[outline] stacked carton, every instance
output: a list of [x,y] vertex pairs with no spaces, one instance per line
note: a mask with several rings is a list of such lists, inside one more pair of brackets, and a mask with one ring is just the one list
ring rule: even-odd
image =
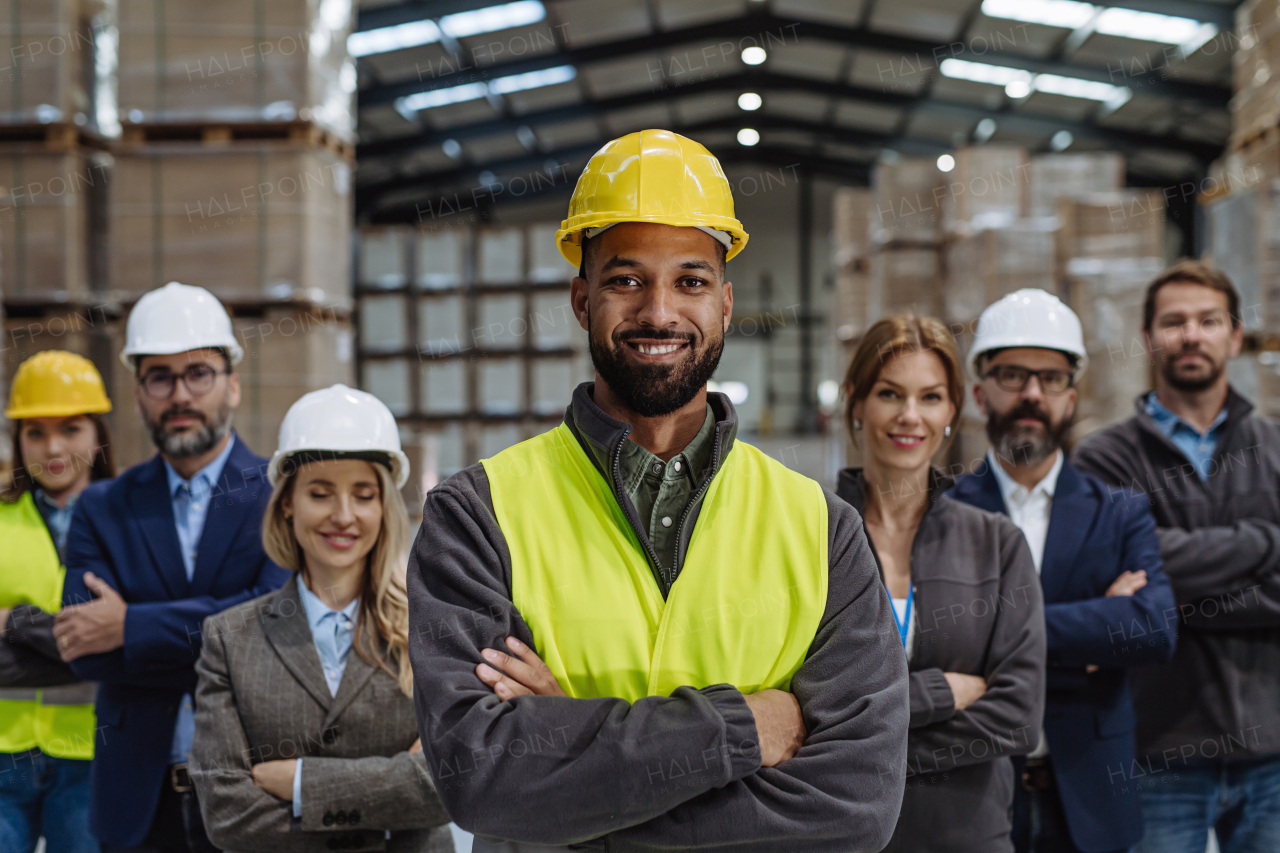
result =
[[942,252],[946,197],[944,175],[933,160],[925,158],[901,158],[895,162],[878,164],[874,172],[869,225],[872,236],[868,261],[867,319],[863,328],[886,314],[904,313],[937,316],[941,307],[942,285]]

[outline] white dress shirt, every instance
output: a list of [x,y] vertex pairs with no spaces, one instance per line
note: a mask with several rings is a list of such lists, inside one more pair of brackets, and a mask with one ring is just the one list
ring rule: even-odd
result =
[[[1041,572],[1043,557],[1056,485],[1064,462],[1064,455],[1061,450],[1057,451],[1054,465],[1045,477],[1030,489],[1014,481],[997,461],[990,449],[987,454],[987,461],[996,479],[1009,517],[1023,532],[1029,546],[1037,574]],[[1028,758],[1041,758],[1048,755],[1047,741],[1041,728],[1037,746]]]
[[1013,480],[996,459],[990,449],[987,454],[987,461],[997,481],[1009,517],[1023,532],[1031,551],[1035,568],[1038,574],[1041,569],[1052,504],[1057,482],[1064,462],[1064,456],[1061,450],[1057,451],[1054,465],[1045,477],[1030,490]]

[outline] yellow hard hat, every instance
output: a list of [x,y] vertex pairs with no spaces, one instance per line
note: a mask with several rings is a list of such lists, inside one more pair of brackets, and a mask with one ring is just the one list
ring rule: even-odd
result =
[[88,359],[74,353],[57,350],[48,350],[35,354],[20,365],[12,381],[9,404],[4,415],[10,419],[57,417],[110,412],[112,405],[106,394],[103,381],[98,371]]
[[555,235],[559,251],[570,264],[580,267],[582,231],[591,228],[601,228],[624,222],[645,222],[716,230],[727,233],[731,239],[725,259],[733,258],[745,245],[749,237],[735,216],[730,185],[718,160],[701,144],[666,130],[649,129],[629,134],[605,144],[590,160],[578,180],[569,205],[568,215]]

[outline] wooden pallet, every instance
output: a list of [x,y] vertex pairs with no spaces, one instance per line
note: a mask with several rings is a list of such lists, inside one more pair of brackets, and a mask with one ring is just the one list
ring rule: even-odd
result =
[[222,146],[244,141],[279,141],[325,148],[349,161],[355,160],[355,146],[328,130],[308,121],[285,122],[215,123],[124,123],[120,143],[126,146],[167,142],[191,142],[209,146]]
[[69,151],[79,147],[87,147],[105,150],[108,146],[106,139],[97,133],[69,122],[56,123],[0,125],[0,145],[21,144],[38,145],[51,151]]

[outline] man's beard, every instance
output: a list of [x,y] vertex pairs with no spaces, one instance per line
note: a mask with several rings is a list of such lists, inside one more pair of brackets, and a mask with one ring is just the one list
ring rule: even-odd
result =
[[[701,353],[695,350],[696,337],[691,334],[664,330],[648,330],[634,329],[617,332],[612,336],[612,346],[596,338],[588,315],[589,348],[593,363],[612,393],[630,410],[643,417],[659,417],[671,414],[689,403],[714,375],[723,350],[723,336],[708,342]],[[673,364],[646,364],[629,361],[623,350],[625,341],[636,338],[688,342],[690,354],[681,361]]]
[[[1161,373],[1169,384],[1176,389],[1183,392],[1192,393],[1203,391],[1210,387],[1218,381],[1224,371],[1224,365],[1216,362],[1206,353],[1198,347],[1183,347],[1175,357],[1163,359],[1160,366]],[[1176,372],[1175,363],[1177,358],[1189,352],[1197,353],[1203,357],[1208,364],[1210,370],[1205,375],[1191,377],[1180,375]]]
[[[225,394],[222,401],[211,420],[204,413],[192,408],[186,408],[175,405],[164,411],[155,422],[142,409],[142,415],[154,444],[163,455],[174,458],[191,458],[200,456],[214,448],[229,432],[232,420],[232,410]],[[196,418],[202,423],[197,429],[178,434],[167,433],[164,425],[173,418],[179,416]]]
[[[1004,415],[988,412],[987,434],[996,455],[1016,466],[1034,465],[1049,457],[1063,446],[1072,424],[1072,418],[1066,418],[1055,427],[1047,413],[1032,401],[1026,400]],[[1029,427],[1019,426],[1016,421],[1023,418],[1035,418],[1044,425],[1044,431]]]

